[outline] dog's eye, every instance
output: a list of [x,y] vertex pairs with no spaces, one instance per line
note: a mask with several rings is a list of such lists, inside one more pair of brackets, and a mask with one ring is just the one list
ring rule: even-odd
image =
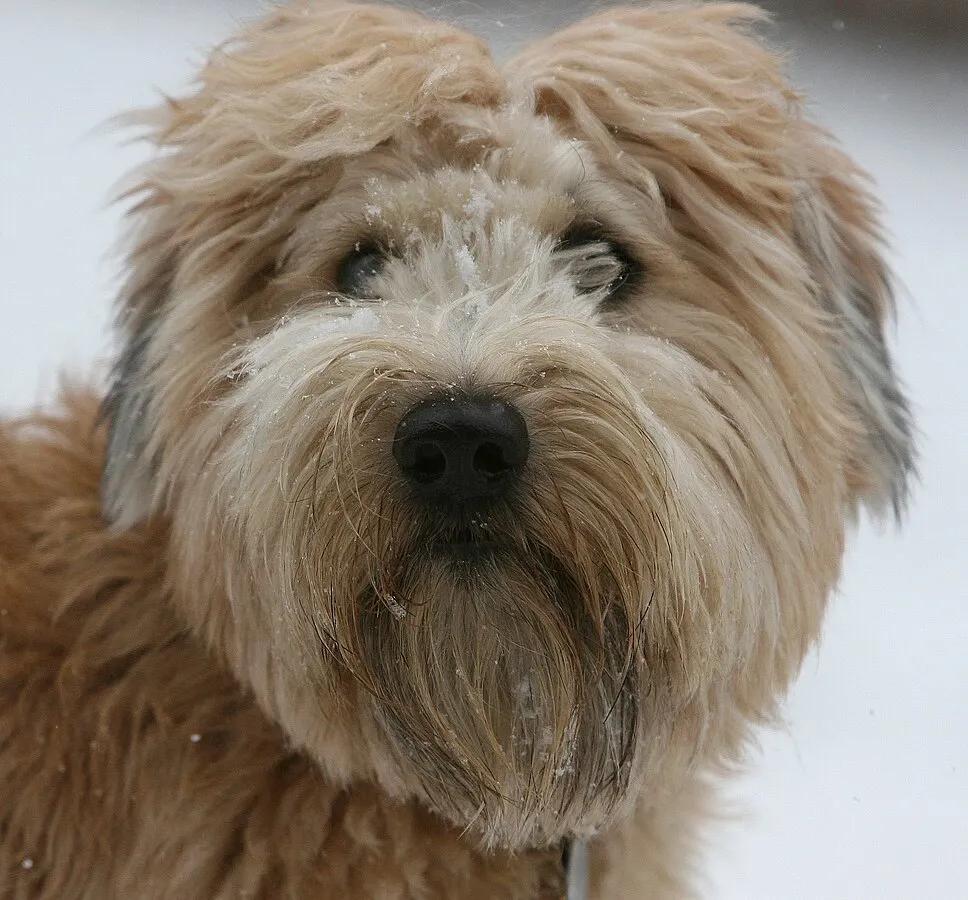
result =
[[373,245],[357,244],[355,248],[343,259],[339,266],[336,278],[338,291],[348,296],[362,298],[370,294],[369,285],[373,278],[381,272],[386,262],[386,256],[380,249]]
[[583,225],[573,227],[561,237],[556,248],[556,255],[568,264],[578,291],[584,294],[600,294],[602,303],[612,305],[622,296],[633,277],[640,271],[640,267],[627,251],[596,227]]

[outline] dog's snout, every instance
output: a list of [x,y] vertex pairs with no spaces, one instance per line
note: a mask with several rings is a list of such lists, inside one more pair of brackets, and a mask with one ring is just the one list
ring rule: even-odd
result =
[[527,460],[529,445],[528,428],[520,412],[509,402],[491,398],[484,399],[448,396],[424,402],[407,413],[399,424],[394,442],[394,454],[401,472],[415,491],[429,501],[445,505],[500,497],[510,489]]

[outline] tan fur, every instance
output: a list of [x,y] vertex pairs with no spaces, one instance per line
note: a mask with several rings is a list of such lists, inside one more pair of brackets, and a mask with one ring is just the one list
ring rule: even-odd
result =
[[[874,209],[855,171],[801,111],[773,56],[745,33],[758,14],[742,4],[665,5],[609,11],[535,44],[500,70],[479,41],[448,26],[388,7],[322,3],[283,7],[214,54],[193,94],[140,117],[161,152],[131,185],[135,219],[120,323],[124,343],[106,408],[111,433],[105,449],[88,394],[70,393],[60,415],[5,425],[0,433],[0,690],[0,793],[0,870],[13,873],[4,897],[187,896],[540,897],[560,892],[559,841],[591,835],[597,896],[682,896],[687,890],[694,829],[706,805],[705,775],[740,759],[750,724],[769,720],[817,633],[842,557],[845,527],[860,501],[903,503],[911,428],[882,338],[892,299],[879,252]],[[513,403],[527,420],[532,448],[519,496],[478,525],[503,539],[505,555],[466,580],[437,558],[389,453],[397,423],[420,400],[485,390]],[[570,226],[600,224],[643,268],[620,305],[608,305],[607,280],[580,292],[584,257],[558,245]],[[362,239],[390,254],[366,301],[339,295],[334,281],[339,261]]]

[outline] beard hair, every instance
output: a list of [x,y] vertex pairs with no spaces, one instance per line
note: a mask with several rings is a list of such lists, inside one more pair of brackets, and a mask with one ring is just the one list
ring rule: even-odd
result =
[[[479,822],[485,844],[540,843],[559,831],[562,820],[581,821],[589,828],[609,817],[627,796],[639,723],[639,661],[635,655],[635,626],[614,593],[584,585],[555,552],[529,539],[510,515],[504,534],[514,536],[485,557],[473,560],[449,559],[433,551],[438,531],[410,539],[354,603],[337,636],[344,662],[369,695],[376,718],[401,769],[416,773],[420,792],[434,809],[457,823]],[[590,610],[590,598],[605,606]]]

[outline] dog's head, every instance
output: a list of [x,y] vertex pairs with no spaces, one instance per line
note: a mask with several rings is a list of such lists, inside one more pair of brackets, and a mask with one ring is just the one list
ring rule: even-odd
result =
[[420,15],[384,7],[323,3],[281,9],[212,56],[196,92],[151,114],[152,135],[161,150],[134,190],[138,223],[121,314],[125,345],[107,405],[112,430],[104,483],[107,511],[120,527],[154,514],[170,518],[172,590],[181,612],[290,734],[334,779],[373,778],[396,796],[415,796],[492,845],[519,846],[595,829],[691,768],[737,753],[748,723],[768,717],[812,641],[841,560],[844,526],[860,501],[901,504],[911,459],[909,419],[882,338],[891,303],[872,205],[857,171],[802,114],[773,57],[745,33],[757,11],[737,4],[611,10],[538,43],[501,68],[477,39]]

